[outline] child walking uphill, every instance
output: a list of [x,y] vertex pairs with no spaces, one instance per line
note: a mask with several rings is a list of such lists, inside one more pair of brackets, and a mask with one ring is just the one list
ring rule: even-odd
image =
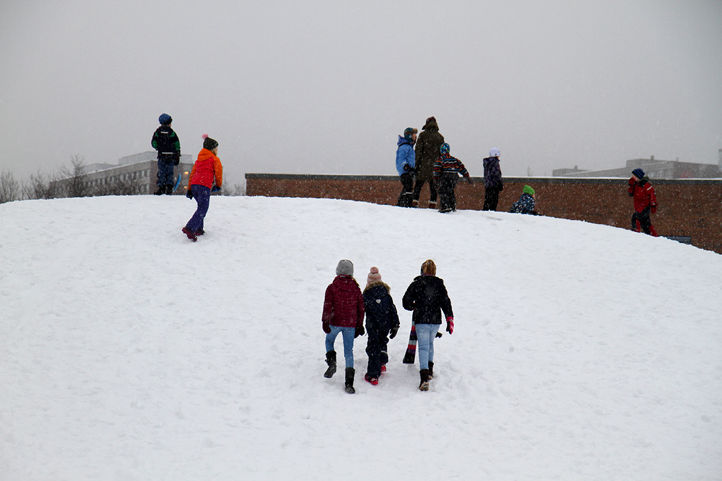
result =
[[215,192],[221,190],[223,169],[220,159],[217,157],[218,147],[217,141],[205,135],[202,149],[199,153],[190,175],[188,189],[186,196],[190,199],[195,199],[197,203],[197,209],[182,231],[192,241],[197,241],[197,237],[204,234],[204,219],[208,210],[211,192]]
[[403,306],[406,310],[413,311],[412,319],[415,325],[418,342],[418,346],[420,369],[420,381],[419,390],[428,391],[429,387],[429,381],[433,378],[434,356],[434,340],[441,324],[441,311],[445,314],[447,325],[446,329],[449,334],[453,334],[454,328],[454,321],[452,307],[443,280],[436,276],[436,266],[433,260],[426,260],[421,267],[421,275],[415,278],[403,296]]
[[355,374],[354,366],[353,349],[354,338],[364,334],[363,320],[364,314],[364,301],[358,284],[353,277],[353,263],[349,260],[344,259],[339,261],[336,270],[336,276],[332,283],[326,288],[322,317],[322,328],[325,333],[326,361],[329,367],[323,376],[330,379],[336,371],[336,353],[334,349],[335,338],[342,333],[345,362],[345,392],[350,393],[356,393],[353,385]]
[[372,385],[378,385],[378,380],[388,361],[387,347],[389,338],[393,339],[396,335],[400,325],[397,311],[390,293],[390,287],[382,281],[381,276],[377,267],[372,267],[367,278],[367,284],[363,294],[366,318],[366,331],[368,338],[366,352],[369,358],[367,372],[363,378]]

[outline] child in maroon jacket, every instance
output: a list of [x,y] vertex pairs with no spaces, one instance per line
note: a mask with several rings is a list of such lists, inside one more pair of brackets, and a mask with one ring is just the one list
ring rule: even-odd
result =
[[336,338],[340,332],[343,338],[345,365],[345,390],[349,393],[355,393],[353,385],[355,373],[354,367],[353,348],[354,338],[364,334],[363,320],[364,316],[364,300],[358,284],[353,277],[353,265],[351,261],[346,259],[339,261],[336,270],[337,275],[332,283],[326,288],[322,318],[322,324],[323,330],[326,334],[326,361],[329,367],[323,376],[330,379],[336,371],[336,353],[333,346]]
[[634,207],[635,211],[631,219],[631,224],[632,230],[639,232],[641,227],[644,233],[657,237],[657,233],[652,224],[650,214],[656,213],[657,208],[657,204],[655,192],[647,177],[641,168],[637,168],[632,171],[632,176],[629,180],[628,195],[634,198]]

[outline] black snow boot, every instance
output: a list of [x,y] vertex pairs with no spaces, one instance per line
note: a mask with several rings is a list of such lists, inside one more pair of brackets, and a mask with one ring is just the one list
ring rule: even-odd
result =
[[345,373],[345,391],[350,394],[356,393],[354,388],[353,385],[355,374],[355,368],[346,368]]
[[430,362],[429,360],[428,365],[429,366],[428,371],[429,371],[428,378],[429,381],[433,379],[433,370],[434,364],[431,360]]
[[424,391],[428,391],[429,389],[429,370],[427,369],[422,369],[420,372],[420,381],[419,390]]
[[335,374],[336,370],[336,353],[334,350],[326,352],[326,362],[329,366],[324,375],[325,378],[331,378]]
[[173,193],[173,185],[166,185],[165,188],[165,194],[168,195],[172,195]]
[[160,195],[164,194],[165,190],[165,186],[158,186],[158,189],[155,193],[154,191],[154,195]]

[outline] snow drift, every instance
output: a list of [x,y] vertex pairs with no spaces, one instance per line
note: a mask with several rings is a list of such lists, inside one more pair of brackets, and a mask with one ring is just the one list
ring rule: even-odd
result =
[[[582,222],[490,212],[460,211],[450,215],[347,201],[213,196],[203,238],[192,244],[179,231],[196,206],[185,198],[145,196],[28,201],[1,205],[0,267],[0,461],[2,481],[415,479],[564,480],[719,480],[722,472],[722,256],[668,240]],[[363,382],[365,337],[355,341],[357,395],[344,394],[342,374],[324,380],[324,346],[320,318],[323,296],[339,258],[350,258],[362,288],[370,266],[377,265],[400,311],[401,331],[389,344],[390,364],[378,387]],[[453,302],[457,331],[436,341],[435,377],[429,393],[418,392],[418,367],[401,364],[412,316],[400,307],[402,295],[426,258],[434,258]]]

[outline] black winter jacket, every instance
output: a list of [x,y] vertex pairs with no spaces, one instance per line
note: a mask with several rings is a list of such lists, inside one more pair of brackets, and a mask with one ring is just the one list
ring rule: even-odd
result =
[[422,275],[415,278],[407,290],[403,297],[403,306],[405,310],[413,311],[412,319],[415,324],[441,324],[441,310],[446,317],[453,317],[452,307],[443,280],[435,276]]
[[364,290],[363,295],[366,318],[366,328],[369,332],[373,331],[387,333],[393,327],[399,328],[399,320],[397,311],[390,293],[390,288],[385,284],[380,282],[371,285]]

